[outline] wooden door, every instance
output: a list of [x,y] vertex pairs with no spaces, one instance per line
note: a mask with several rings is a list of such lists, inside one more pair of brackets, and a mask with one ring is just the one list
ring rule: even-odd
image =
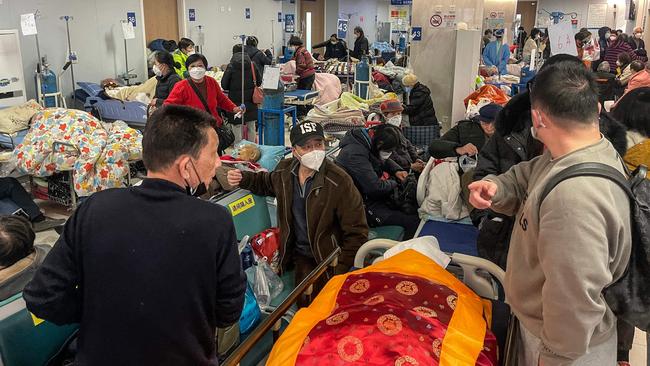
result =
[[518,1],[517,6],[517,14],[521,14],[521,26],[523,26],[528,35],[529,33],[530,35],[531,29],[535,27],[535,22],[537,10],[537,1]]
[[174,40],[178,42],[179,38],[178,13],[177,0],[143,0],[145,28],[145,36],[147,44],[153,40],[157,39]]
[[[311,45],[314,45],[324,41],[327,38],[325,37],[324,10],[325,0],[301,0],[300,6],[301,16],[301,29],[303,37],[306,37],[307,33],[306,27],[306,13],[311,11]],[[308,40],[304,39],[303,40],[306,46]]]

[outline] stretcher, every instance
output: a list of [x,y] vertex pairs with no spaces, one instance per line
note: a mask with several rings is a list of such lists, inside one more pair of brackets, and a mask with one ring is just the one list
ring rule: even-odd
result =
[[0,133],[0,147],[6,149],[10,149],[12,150],[23,141],[24,137],[28,133],[29,129],[25,129],[12,134],[4,133]]
[[[343,289],[340,284],[361,273],[370,273],[373,267],[366,268],[360,272],[334,277],[322,291],[309,308],[300,310],[293,318],[282,318],[302,293],[310,293],[313,284],[327,272],[328,267],[337,265],[338,250],[333,253],[287,296],[285,300],[270,314],[263,321],[226,360],[224,365],[248,365],[252,364],[289,365],[294,363],[301,348],[318,338],[304,337],[325,324],[335,323],[348,319],[344,315],[336,316],[338,303],[334,304],[331,298],[323,300],[321,296],[328,297],[333,289]],[[479,343],[487,348],[492,347],[492,353],[481,351],[479,365],[514,365],[515,338],[512,330],[515,326],[515,320],[508,308],[499,297],[499,286],[503,281],[505,274],[499,267],[486,260],[454,252],[451,256],[451,264],[444,273],[450,273],[465,283],[471,290],[459,290],[459,285],[455,284],[455,291],[463,291],[464,296],[481,296],[480,302],[486,310],[485,315],[491,322],[492,333],[486,331],[482,333],[466,329],[470,333],[469,338],[478,336],[481,341],[485,338],[485,344]],[[383,251],[395,245],[399,242],[385,239],[374,239],[363,245],[355,257],[355,267],[362,268],[368,257],[378,250]],[[467,344],[473,345],[472,357],[476,357],[478,350],[476,341],[466,344],[454,337],[445,335],[441,341],[445,347],[454,343],[461,345],[459,350],[472,348]],[[424,260],[411,253],[399,258],[400,254],[396,257],[400,262],[391,264],[392,268],[410,267],[413,263]],[[314,322],[313,314],[323,310],[323,302],[328,302],[335,315],[323,317],[321,322]],[[261,358],[262,343],[268,343],[269,332],[273,333],[272,339],[275,345],[269,358]],[[354,353],[358,346],[354,342],[338,348],[339,355],[354,357]],[[487,325],[482,317],[475,314],[463,320],[471,319],[479,327]],[[448,361],[456,355],[448,347],[445,352]],[[499,362],[495,361],[494,345],[498,344]],[[247,359],[251,353],[256,353],[259,357],[254,360]],[[451,281],[449,275],[441,275],[446,278],[440,282]],[[372,263],[379,263],[384,259],[380,256]],[[335,347],[332,352],[336,358],[336,344],[329,342]],[[389,321],[386,325],[390,328],[396,324]],[[357,358],[357,364],[364,364],[363,359]],[[342,328],[341,332],[347,332],[348,328]],[[466,359],[466,355],[460,355],[461,359]],[[373,298],[369,292],[368,301]],[[328,342],[321,342],[323,348]],[[455,328],[449,335],[459,330]],[[286,322],[292,319],[287,328]],[[354,292],[352,285],[349,292]],[[477,305],[476,298],[472,304]],[[455,325],[464,322],[459,320]],[[459,365],[468,363],[458,362]],[[399,363],[405,365],[410,363]]]
[[302,90],[298,89],[293,91],[286,91],[284,94],[284,103],[291,105],[313,105],[315,102],[319,95],[319,91],[306,90]]
[[137,101],[124,101],[113,99],[105,100],[100,97],[88,97],[85,102],[84,109],[88,112],[94,115],[102,121],[107,122],[112,122],[118,120],[122,120],[130,126],[134,128],[141,129],[145,127],[147,119],[147,105]]
[[441,249],[446,252],[456,253],[460,253],[473,256],[478,256],[476,243],[478,235],[478,229],[472,225],[470,220],[463,220],[454,222],[448,221],[447,222],[434,220],[421,220],[414,237],[433,236],[437,238]]
[[118,120],[122,120],[132,127],[142,129],[145,127],[147,118],[147,105],[137,101],[123,101],[115,99],[104,99],[99,96],[103,89],[100,84],[89,82],[76,82],[80,89],[76,90],[75,94],[78,99],[84,101],[84,109],[104,122],[112,122]]

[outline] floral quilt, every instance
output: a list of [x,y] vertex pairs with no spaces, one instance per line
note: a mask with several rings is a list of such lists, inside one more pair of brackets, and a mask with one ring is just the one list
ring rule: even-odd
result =
[[129,172],[129,161],[141,159],[142,149],[142,133],[129,127],[121,120],[110,124],[104,124],[88,113],[80,110],[57,108],[49,108],[37,113],[34,117],[31,127],[24,140],[14,151],[18,169],[24,173],[39,177],[47,177],[59,172],[72,170],[75,190],[79,196],[86,196],[105,189],[123,186],[125,177]]

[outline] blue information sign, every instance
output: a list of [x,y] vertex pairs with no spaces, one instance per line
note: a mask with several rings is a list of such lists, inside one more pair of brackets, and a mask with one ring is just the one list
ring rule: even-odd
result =
[[285,32],[290,33],[296,32],[295,31],[295,15],[293,14],[285,14]]
[[132,23],[133,27],[136,27],[136,17],[135,12],[127,12],[127,21],[131,23]]
[[411,33],[411,37],[413,41],[421,41],[422,33],[422,27],[412,27]]
[[348,20],[342,19],[338,19],[337,28],[337,37],[340,39],[344,39],[347,37],[348,25]]

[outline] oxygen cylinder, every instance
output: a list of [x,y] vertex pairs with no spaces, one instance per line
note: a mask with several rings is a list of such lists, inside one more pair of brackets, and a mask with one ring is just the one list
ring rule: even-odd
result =
[[368,99],[368,90],[370,79],[370,67],[366,56],[362,56],[361,61],[356,65],[355,76],[355,95],[356,95],[364,99]]
[[[43,69],[40,75],[41,79],[41,94],[47,94],[56,93],[58,90],[57,81],[57,77],[54,72],[47,68],[43,68]],[[56,97],[51,96],[44,99],[44,107],[56,107]],[[38,73],[35,77],[39,77]]]

